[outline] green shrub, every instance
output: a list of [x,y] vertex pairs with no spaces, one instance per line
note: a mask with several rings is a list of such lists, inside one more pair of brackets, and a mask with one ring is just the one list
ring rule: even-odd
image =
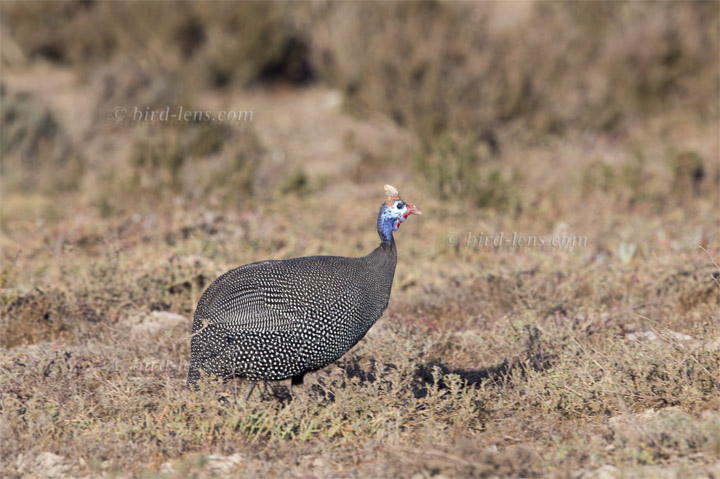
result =
[[22,189],[37,188],[47,193],[76,189],[83,170],[83,163],[79,154],[73,146],[67,134],[51,111],[40,104],[27,93],[7,93],[4,87],[0,87],[0,100],[2,104],[1,118],[3,127],[0,131],[0,155],[2,159],[0,167],[4,181],[4,185]]
[[492,160],[489,145],[472,136],[442,135],[430,145],[420,151],[416,157],[415,168],[424,178],[432,190],[442,199],[459,198],[467,200],[482,208],[491,208],[503,212],[516,213],[521,206],[521,195],[514,185],[518,174],[513,170],[509,175],[497,161]]
[[190,123],[170,126],[146,125],[142,130],[141,138],[135,145],[130,161],[132,175],[128,186],[144,195],[180,194],[186,198],[207,201],[209,196],[219,199],[241,198],[253,192],[255,175],[261,158],[262,151],[252,129],[248,128],[238,129],[227,125],[215,123]]

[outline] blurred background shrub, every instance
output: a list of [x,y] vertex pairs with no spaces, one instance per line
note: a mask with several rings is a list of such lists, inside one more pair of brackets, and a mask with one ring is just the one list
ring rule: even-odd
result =
[[[193,105],[199,92],[219,92],[281,85],[292,88],[320,84],[342,91],[344,109],[360,117],[384,116],[418,138],[415,159],[397,159],[419,172],[430,191],[444,198],[452,192],[479,206],[517,212],[528,199],[516,192],[520,166],[503,164],[508,146],[546,144],[550,138],[591,132],[616,136],[636,124],[676,115],[701,123],[718,122],[718,4],[714,2],[513,2],[508,4],[457,2],[346,3],[172,2],[122,3],[87,1],[65,2],[2,2],[3,67],[16,69],[35,63],[49,63],[74,70],[98,91],[94,122],[99,124],[113,105]],[[88,173],[117,182],[117,175],[130,177],[124,184],[143,195],[167,188],[175,193],[199,197],[207,193],[252,195],[258,163],[267,162],[252,124],[237,135],[221,127],[185,124],[159,131],[141,125],[124,168],[133,172],[113,171],[99,164],[89,168],[55,116],[32,99],[3,90],[3,174],[11,184],[36,185],[42,183],[33,171],[51,166],[57,174],[44,184],[56,182],[58,191],[74,187],[72,179]],[[698,194],[706,187],[708,158],[696,151],[668,153],[666,169],[683,191]],[[620,168],[600,162],[583,174],[580,188],[612,189],[622,182],[630,189],[642,187],[640,163]],[[306,191],[310,183],[300,167],[276,185],[280,193]],[[191,168],[201,161],[207,168]],[[365,163],[378,168],[378,160]]]
[[709,119],[718,117],[718,104],[705,101],[716,96],[718,84],[716,67],[718,6],[707,2],[690,5],[677,2],[654,4],[614,2],[514,2],[510,5],[461,3],[408,2],[400,4],[379,4],[372,8],[350,4],[335,4],[313,11],[315,22],[308,23],[314,61],[319,77],[342,88],[353,106],[383,111],[400,124],[409,126],[428,142],[447,130],[478,133],[481,139],[491,138],[495,129],[519,122],[523,138],[534,139],[571,128],[609,130],[620,127],[625,120],[669,112],[676,108],[688,108]]
[[531,137],[572,128],[612,129],[627,119],[687,107],[708,118],[718,117],[718,103],[706,101],[717,93],[717,49],[718,5],[713,2],[666,2],[649,5],[635,2],[516,2],[510,6],[488,3],[417,2],[361,4],[344,3],[164,2],[129,4],[110,2],[38,2],[5,2],[3,23],[26,57],[87,69],[129,57],[153,64],[153,73],[170,72],[194,89],[201,87],[243,86],[280,80],[298,84],[320,81],[344,90],[349,106],[386,112],[392,119],[417,131],[427,142],[448,129],[483,133],[519,120]]

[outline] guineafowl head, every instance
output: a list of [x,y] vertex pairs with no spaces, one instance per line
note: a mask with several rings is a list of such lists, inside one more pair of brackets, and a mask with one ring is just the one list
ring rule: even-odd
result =
[[378,233],[383,243],[392,243],[392,233],[398,230],[401,223],[405,221],[410,214],[422,214],[421,209],[411,203],[402,200],[396,188],[390,185],[384,185],[387,198],[380,208],[377,221]]

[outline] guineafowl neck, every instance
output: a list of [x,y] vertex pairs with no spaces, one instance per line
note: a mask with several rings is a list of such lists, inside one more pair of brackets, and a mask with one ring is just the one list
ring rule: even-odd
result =
[[386,252],[387,253],[391,253],[393,257],[396,257],[396,244],[393,236],[391,234],[390,237],[389,241],[387,241],[383,240],[378,248]]
[[375,279],[375,286],[381,291],[389,296],[397,261],[397,252],[395,243],[391,236],[391,241],[382,243],[366,257],[369,266]]
[[387,205],[383,204],[379,211],[377,219],[377,232],[383,244],[394,245],[393,232],[396,219],[389,212]]
[[378,215],[377,226],[377,231],[382,243],[365,258],[373,281],[373,289],[378,296],[379,304],[383,302],[382,307],[377,313],[377,318],[387,305],[394,276],[395,268],[397,260],[397,254],[395,242],[393,235],[394,226],[396,218],[389,214],[387,205],[383,204],[380,208]]
[[394,248],[394,241],[392,229],[392,226],[387,223],[389,222],[379,222],[378,230],[378,234],[381,240],[382,244],[388,246],[392,245]]

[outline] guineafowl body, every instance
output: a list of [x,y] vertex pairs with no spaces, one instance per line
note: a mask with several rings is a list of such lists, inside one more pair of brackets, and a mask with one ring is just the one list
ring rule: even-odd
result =
[[319,256],[257,262],[231,270],[214,281],[203,294],[198,304],[193,320],[188,385],[194,387],[202,371],[224,378],[239,376],[255,381],[292,379],[293,384],[300,384],[306,372],[318,370],[337,360],[355,345],[379,318],[388,305],[397,259],[396,245],[392,234],[411,213],[422,214],[418,207],[401,200],[395,188],[386,185],[387,201],[381,206],[378,218],[378,230],[382,243],[368,255],[358,258]]

